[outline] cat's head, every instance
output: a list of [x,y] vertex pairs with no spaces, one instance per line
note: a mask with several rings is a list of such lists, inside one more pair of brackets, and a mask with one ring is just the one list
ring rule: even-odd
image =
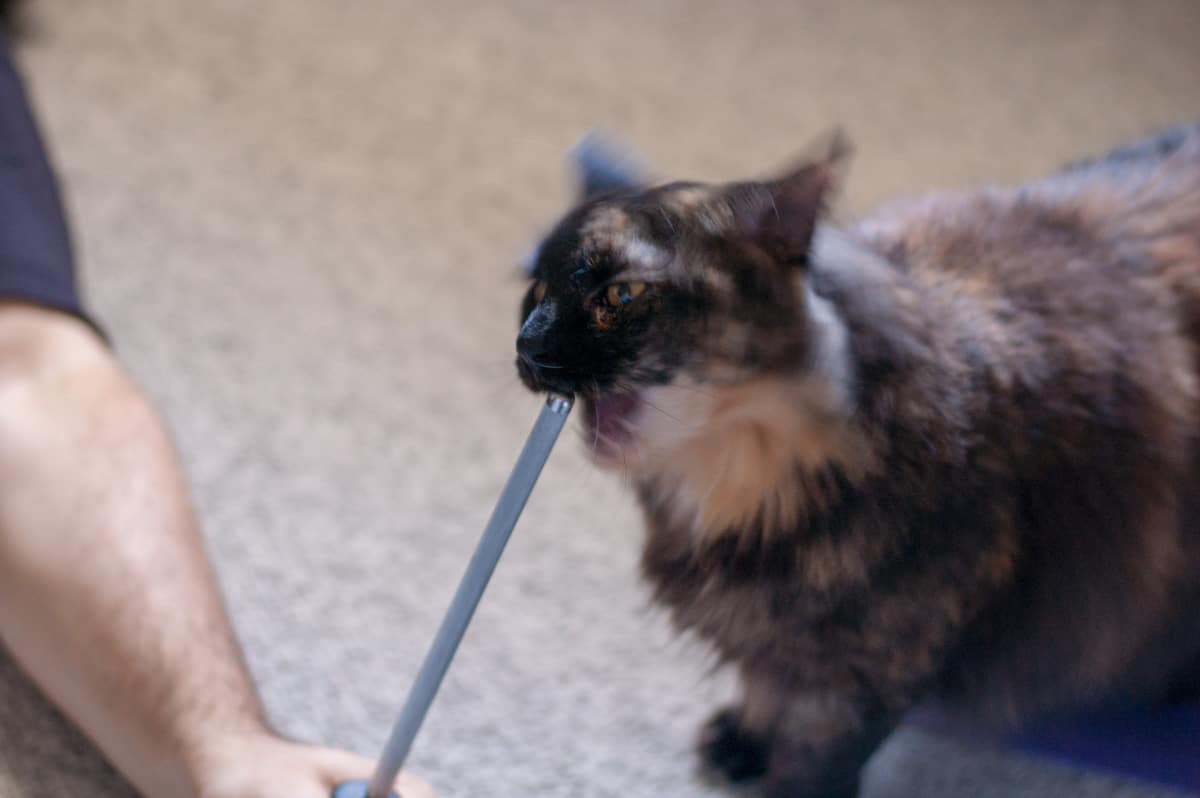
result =
[[728,387],[767,377],[793,374],[807,362],[810,328],[804,283],[814,231],[848,149],[839,135],[821,153],[774,179],[725,184],[675,183],[648,186],[627,165],[588,145],[579,158],[583,190],[580,204],[564,216],[530,259],[530,285],[522,303],[517,362],[518,375],[530,390],[576,393],[582,400],[586,435],[600,460],[626,459],[641,444],[639,417],[648,412],[671,413],[653,401],[665,387],[702,392],[709,386]]

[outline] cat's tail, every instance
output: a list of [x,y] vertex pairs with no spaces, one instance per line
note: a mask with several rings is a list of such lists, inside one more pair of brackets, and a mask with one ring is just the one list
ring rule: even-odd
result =
[[1106,171],[1120,175],[1132,170],[1153,168],[1176,156],[1190,147],[1194,148],[1200,138],[1200,119],[1172,126],[1142,138],[1117,147],[1102,155],[1085,158],[1070,164],[1065,168],[1064,173]]
[[[1110,227],[1121,235],[1144,239],[1152,239],[1172,234],[1200,234],[1200,119],[1171,127],[1150,136],[1117,148],[1102,156],[1076,163],[1065,170],[1064,176],[1082,178],[1083,186],[1076,197],[1084,209],[1106,216]],[[1112,204],[1105,215],[1106,200]]]
[[1200,120],[1179,124],[1096,157],[1074,163],[1058,174],[1037,182],[1038,192],[1050,195],[1059,205],[1073,208],[1119,250],[1129,251],[1131,262],[1144,262],[1147,254],[1160,272],[1187,282],[1200,299]]

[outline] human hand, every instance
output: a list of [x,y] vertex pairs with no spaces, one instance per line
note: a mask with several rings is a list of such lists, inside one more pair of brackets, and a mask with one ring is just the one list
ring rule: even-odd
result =
[[[224,741],[205,756],[194,794],[199,798],[331,798],[335,786],[344,781],[368,779],[374,768],[373,761],[345,751],[302,744],[263,734],[250,740],[240,739]],[[431,786],[410,774],[402,772],[395,782],[395,791],[402,798],[436,798]]]

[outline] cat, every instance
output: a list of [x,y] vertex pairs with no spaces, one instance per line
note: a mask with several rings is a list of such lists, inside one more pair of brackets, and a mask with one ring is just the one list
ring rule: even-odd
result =
[[775,798],[854,796],[863,764],[912,706],[933,698],[999,730],[1099,702],[1156,701],[1195,693],[1200,675],[1200,295],[1200,123],[1189,123],[1019,187],[941,193],[893,204],[851,225],[832,222],[826,209],[846,170],[849,149],[841,135],[775,179],[715,185],[683,181],[655,186],[621,168],[584,182],[585,194],[537,249],[521,313],[516,370],[529,390],[578,393],[588,446],[598,464],[626,474],[646,518],[642,572],[678,627],[700,636],[741,676],[741,701],[718,712],[700,733],[698,749],[707,769]]

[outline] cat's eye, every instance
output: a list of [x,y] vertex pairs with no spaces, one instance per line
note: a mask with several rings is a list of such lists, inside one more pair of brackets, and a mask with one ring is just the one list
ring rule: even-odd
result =
[[546,294],[547,288],[546,282],[543,280],[538,280],[533,287],[533,297],[536,303],[540,303],[544,298]]
[[630,282],[613,283],[607,287],[605,294],[606,303],[611,307],[619,307],[627,304],[642,294],[646,288],[646,283],[638,281]]

